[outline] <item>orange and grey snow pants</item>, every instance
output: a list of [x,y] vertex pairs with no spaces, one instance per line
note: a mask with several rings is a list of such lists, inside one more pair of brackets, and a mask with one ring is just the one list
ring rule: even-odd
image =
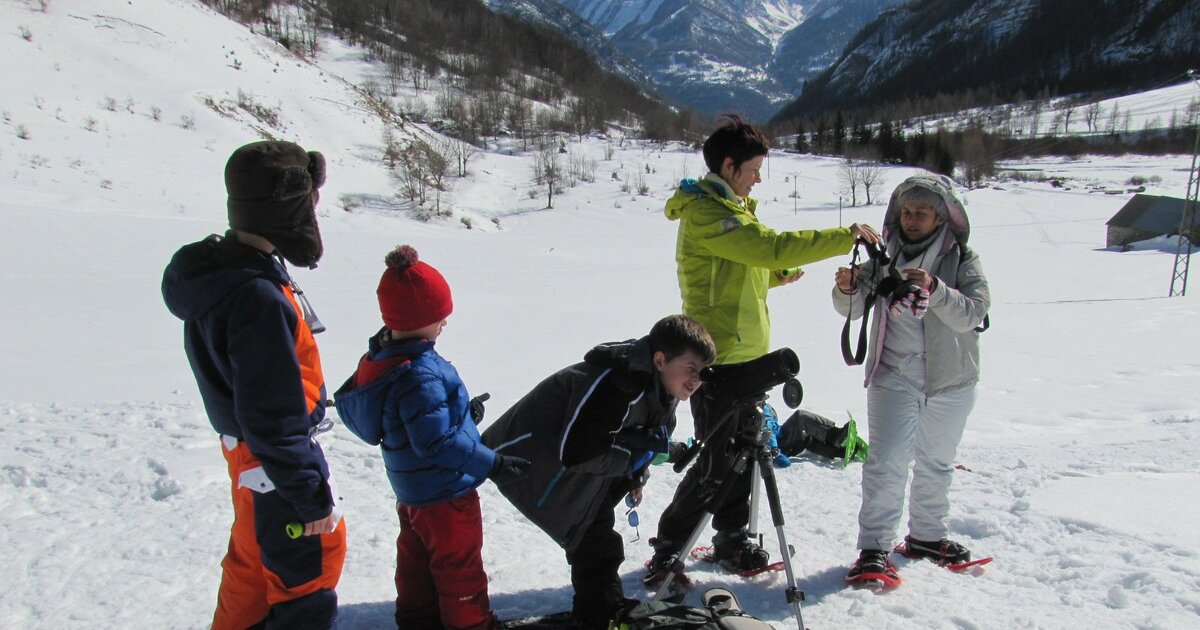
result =
[[223,573],[212,628],[216,630],[242,630],[252,627],[279,628],[330,628],[334,623],[337,608],[336,586],[340,578],[346,550],[346,527],[343,519],[331,534],[290,539],[286,531],[287,523],[300,521],[293,507],[280,497],[245,442],[223,435],[222,448],[232,482],[232,497],[235,515],[227,553],[222,562]]

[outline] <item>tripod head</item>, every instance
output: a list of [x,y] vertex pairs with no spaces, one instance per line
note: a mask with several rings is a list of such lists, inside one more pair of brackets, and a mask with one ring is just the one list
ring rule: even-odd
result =
[[790,348],[783,348],[747,362],[706,367],[700,374],[705,386],[704,395],[715,400],[737,400],[747,398],[764,397],[768,390],[794,377],[799,371],[799,358]]
[[[802,394],[802,388],[795,376],[799,370],[799,358],[790,348],[782,348],[751,361],[707,367],[701,372],[702,388],[698,393],[720,405],[721,424],[735,423],[732,434],[746,443],[761,446],[765,440],[763,407],[769,390],[785,382],[785,402],[792,408],[798,407]],[[707,439],[695,442],[683,457],[674,463],[673,468],[676,472],[682,472],[705,446]]]

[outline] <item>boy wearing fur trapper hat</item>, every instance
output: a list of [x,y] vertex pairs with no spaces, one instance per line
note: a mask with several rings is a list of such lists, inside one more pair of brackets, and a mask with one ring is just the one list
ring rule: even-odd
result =
[[399,628],[485,629],[499,624],[491,610],[482,558],[482,522],[477,488],[487,477],[501,485],[525,476],[529,460],[500,455],[481,443],[476,425],[481,421],[486,393],[472,400],[455,368],[433,349],[454,307],[449,285],[437,269],[420,260],[415,248],[402,245],[388,254],[376,294],[385,327],[368,340],[368,349],[354,373],[335,394],[337,410],[344,424],[366,443],[381,446],[386,470],[397,500],[400,528],[397,544],[395,620]]
[[325,388],[314,334],[323,330],[301,292],[290,277],[283,260],[306,266],[315,264],[322,250],[314,209],[326,174],[322,155],[289,142],[267,141],[240,146],[229,159],[225,171],[230,229],[224,237],[216,235],[180,248],[163,273],[162,292],[169,310],[184,321],[185,348],[212,426],[221,436],[221,446],[233,485],[234,518],[212,628],[219,630],[264,626],[268,628],[328,628],[335,624],[337,604],[336,592],[345,554],[346,528],[336,507],[327,464],[315,436],[324,425]]

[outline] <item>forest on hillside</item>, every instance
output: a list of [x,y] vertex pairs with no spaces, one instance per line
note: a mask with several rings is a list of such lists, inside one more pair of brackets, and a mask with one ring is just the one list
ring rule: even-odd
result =
[[388,69],[388,85],[370,86],[382,96],[395,95],[402,84],[418,90],[440,90],[433,110],[413,102],[413,110],[397,112],[411,119],[435,123],[439,130],[472,143],[484,143],[490,136],[511,135],[526,140],[557,131],[581,135],[620,126],[651,139],[680,139],[694,136],[701,125],[694,113],[671,108],[637,84],[602,67],[590,53],[561,33],[488,10],[479,0],[201,0],[221,12],[261,30],[300,54],[315,52],[318,31],[326,30],[365,49]]

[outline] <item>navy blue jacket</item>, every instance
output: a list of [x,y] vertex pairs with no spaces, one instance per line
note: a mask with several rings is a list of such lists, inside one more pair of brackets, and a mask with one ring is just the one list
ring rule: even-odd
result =
[[184,321],[184,346],[212,426],[219,433],[244,440],[280,494],[306,523],[327,517],[333,508],[328,469],[322,450],[309,433],[324,417],[325,391],[316,346],[291,290],[291,281],[282,263],[257,249],[241,244],[233,236],[212,236],[179,249],[165,269],[162,284],[163,299],[171,312]]
[[450,500],[470,492],[486,479],[496,461],[496,454],[482,443],[469,409],[469,395],[455,368],[435,351],[433,340],[413,340],[382,346],[377,335],[370,340],[368,353],[363,357],[357,370],[335,394],[336,407],[344,425],[367,443],[381,446],[387,474],[398,501],[407,506],[417,507]]

